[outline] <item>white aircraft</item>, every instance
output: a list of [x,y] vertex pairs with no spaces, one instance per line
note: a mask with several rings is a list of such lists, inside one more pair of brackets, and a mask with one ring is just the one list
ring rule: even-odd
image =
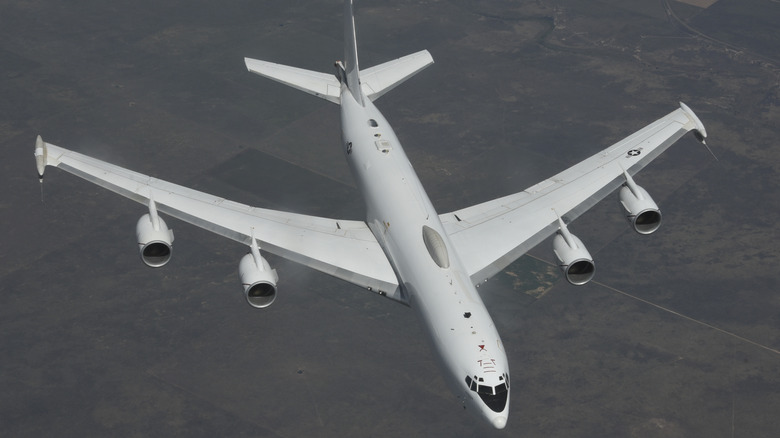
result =
[[247,206],[138,173],[44,142],[39,135],[35,145],[35,156],[41,181],[46,166],[55,166],[147,206],[149,211],[137,221],[136,232],[142,261],[152,267],[162,267],[170,259],[174,235],[161,216],[161,212],[249,246],[249,253],[240,260],[239,273],[248,304],[259,309],[271,305],[276,298],[278,275],[261,254],[261,249],[297,262],[410,306],[417,311],[454,394],[493,426],[501,430],[507,423],[510,397],[510,374],[504,346],[476,288],[553,233],[553,249],[560,268],[570,284],[585,285],[594,275],[594,261],[583,243],[567,229],[567,224],[617,188],[626,219],[639,234],[652,234],[660,225],[661,213],[649,194],[631,177],[691,129],[703,144],[707,132],[697,116],[684,105],[619,142],[564,171],[515,194],[444,214],[437,214],[390,125],[374,104],[375,100],[433,62],[431,55],[425,50],[361,71],[358,67],[352,0],[345,2],[345,62],[336,62],[335,74],[320,73],[247,58],[245,62],[248,70],[341,105],[342,148],[367,207],[365,221],[322,218]]

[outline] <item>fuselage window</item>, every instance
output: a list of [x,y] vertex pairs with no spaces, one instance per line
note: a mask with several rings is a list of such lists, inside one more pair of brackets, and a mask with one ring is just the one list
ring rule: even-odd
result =
[[375,128],[378,127],[378,123],[373,119],[369,119],[369,124],[370,126]]

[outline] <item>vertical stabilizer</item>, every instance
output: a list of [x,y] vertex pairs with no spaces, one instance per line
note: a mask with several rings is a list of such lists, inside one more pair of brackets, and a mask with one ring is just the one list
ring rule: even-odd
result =
[[363,96],[360,85],[358,61],[356,38],[353,8],[353,0],[345,0],[345,29],[344,41],[345,47],[345,73],[347,86],[356,101],[362,106],[363,104]]

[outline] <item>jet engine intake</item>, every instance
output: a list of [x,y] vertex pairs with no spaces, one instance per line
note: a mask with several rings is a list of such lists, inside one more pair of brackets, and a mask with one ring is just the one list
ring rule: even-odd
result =
[[580,239],[569,232],[564,226],[556,235],[553,240],[553,249],[559,266],[568,282],[574,285],[582,285],[588,282],[593,278],[595,271],[595,265],[591,256],[586,248]]
[[[136,227],[136,234],[142,261],[147,265],[151,267],[161,267],[168,263],[171,257],[172,247],[172,243],[174,239],[173,230],[169,229],[163,219],[156,215],[153,220],[151,215],[147,213],[138,220]],[[156,224],[152,221],[156,220]]]
[[258,308],[264,308],[270,306],[276,298],[278,277],[276,270],[271,268],[267,261],[261,256],[259,256],[259,252],[252,251],[241,259],[239,266],[239,275],[244,289],[244,293],[248,303],[253,307]]
[[645,189],[635,184],[627,183],[622,186],[619,192],[620,203],[625,213],[626,218],[632,227],[637,233],[645,235],[653,233],[660,227],[661,221],[661,213],[657,205],[653,200]]

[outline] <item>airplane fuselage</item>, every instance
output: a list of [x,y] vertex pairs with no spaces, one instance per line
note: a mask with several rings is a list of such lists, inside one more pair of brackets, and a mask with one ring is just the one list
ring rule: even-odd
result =
[[348,163],[362,193],[367,209],[366,221],[396,272],[404,299],[419,314],[436,354],[447,374],[445,379],[459,398],[479,411],[493,426],[503,428],[508,414],[509,398],[508,384],[509,376],[507,359],[499,335],[491,318],[451,244],[438,216],[391,126],[368,98],[361,106],[344,85],[341,95],[341,111],[343,146]]

